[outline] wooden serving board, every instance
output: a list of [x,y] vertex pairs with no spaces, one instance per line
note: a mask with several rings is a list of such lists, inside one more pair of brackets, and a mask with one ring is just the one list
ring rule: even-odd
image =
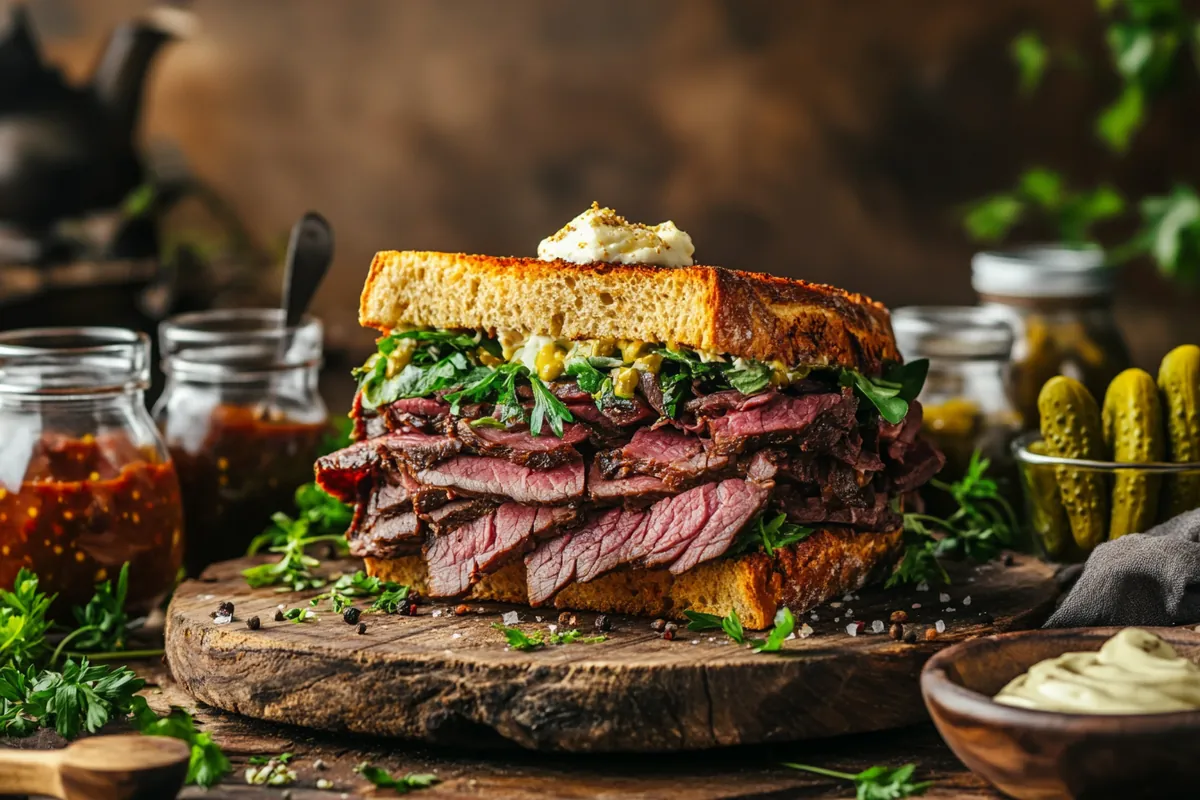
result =
[[[938,591],[868,589],[799,617],[816,632],[786,642],[782,654],[755,654],[717,632],[697,634],[680,627],[678,640],[668,642],[650,630],[648,619],[614,616],[607,641],[594,644],[575,643],[526,652],[508,649],[501,633],[491,627],[505,611],[518,610],[521,628],[532,633],[558,623],[558,611],[473,602],[463,617],[447,602],[421,606],[416,617],[363,614],[369,630],[363,635],[323,606],[317,620],[299,624],[272,620],[279,603],[308,608],[308,596],[249,589],[239,575],[254,560],[225,561],[178,588],[168,612],[165,649],[174,678],[199,701],[246,716],[320,729],[405,738],[440,744],[476,747],[512,743],[535,750],[579,752],[660,752],[797,740],[902,727],[927,719],[918,686],[919,670],[934,651],[965,638],[1040,625],[1058,593],[1051,568],[1019,555],[1004,562],[953,570],[948,602],[940,600]],[[896,642],[871,626],[904,609],[917,643]],[[219,626],[209,617],[221,600],[236,603],[234,622]],[[590,636],[595,615],[580,613],[577,627]],[[853,619],[865,622],[865,631],[853,637],[844,629]],[[930,641],[924,636],[941,619],[946,629]],[[348,560],[329,567],[352,572],[359,564]],[[263,627],[252,632],[244,621],[257,614]]]

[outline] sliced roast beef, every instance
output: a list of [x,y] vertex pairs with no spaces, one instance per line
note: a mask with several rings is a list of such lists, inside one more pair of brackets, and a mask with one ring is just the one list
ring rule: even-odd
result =
[[587,483],[590,499],[600,505],[620,504],[630,507],[643,506],[671,494],[672,490],[659,478],[648,475],[634,475],[626,478],[606,479],[600,470],[598,464],[594,463],[588,474]]
[[381,463],[376,439],[357,442],[345,448],[319,458],[315,466],[316,481],[323,490],[345,503],[356,502],[360,494],[374,478]]
[[778,393],[774,391],[769,391],[753,395],[745,395],[735,389],[731,389],[698,396],[687,401],[684,405],[685,411],[698,417],[716,416],[728,411],[743,411],[767,405],[773,402]]
[[925,484],[941,470],[945,462],[945,456],[927,440],[919,437],[913,445],[905,451],[903,461],[896,462],[888,469],[888,474],[892,481],[894,491],[902,493],[914,490]]
[[493,497],[521,503],[544,505],[565,503],[582,497],[585,490],[585,475],[583,461],[579,459],[547,470],[537,470],[502,459],[468,455],[459,455],[428,469],[416,471],[411,477],[423,487],[445,489],[457,494],[478,497]]
[[428,432],[442,432],[450,412],[450,405],[442,400],[434,398],[405,398],[394,402],[378,410],[389,430],[400,431],[412,429]]
[[488,513],[495,509],[497,505],[497,501],[485,498],[473,498],[467,499],[450,501],[436,508],[424,510],[420,515],[423,520],[427,522],[434,534],[443,535]]
[[885,531],[900,526],[901,517],[890,508],[889,496],[882,492],[876,493],[874,504],[868,507],[855,506],[836,508],[831,508],[829,503],[820,496],[804,496],[782,487],[776,490],[773,500],[791,522],[808,525],[841,525],[867,531]]
[[462,443],[457,439],[449,436],[437,434],[429,434],[413,430],[389,434],[376,440],[380,453],[398,465],[405,467],[412,471],[424,470],[457,454],[462,448]]
[[707,422],[714,450],[719,453],[734,453],[765,445],[790,443],[804,450],[828,449],[840,437],[850,430],[854,423],[856,404],[852,395],[828,393],[795,397],[774,393],[769,402],[740,410],[732,410]]
[[671,489],[692,485],[704,479],[711,479],[730,467],[730,456],[712,453],[709,441],[674,429],[665,428],[640,428],[634,435],[630,442],[621,448],[600,452],[596,459],[604,475],[609,478],[627,477],[635,474],[652,475],[662,479]]
[[535,437],[529,430],[511,430],[472,425],[464,420],[457,423],[456,430],[458,437],[468,450],[476,454],[503,458],[536,469],[548,469],[578,459],[580,455],[574,446],[589,439],[589,429],[582,425],[566,423],[561,438],[547,432]]
[[536,606],[546,602],[571,581],[589,581],[622,564],[622,554],[631,538],[641,536],[640,531],[650,517],[649,511],[618,508],[594,515],[579,528],[540,543],[526,558],[527,592],[531,604]]
[[362,521],[352,529],[348,537],[351,554],[359,557],[392,558],[419,552],[421,545],[420,521],[413,512],[403,512],[397,514],[365,515]]
[[905,450],[913,445],[921,428],[923,420],[923,408],[918,400],[910,403],[908,413],[900,423],[890,423],[880,417],[878,429],[881,446],[886,446],[886,450],[891,459],[901,460]]
[[434,538],[425,551],[429,572],[428,590],[432,596],[442,597],[462,594],[483,575],[498,568],[511,558],[519,555],[533,545],[536,537],[547,535],[575,520],[577,511],[569,506],[550,508],[504,503],[491,512],[448,534]]

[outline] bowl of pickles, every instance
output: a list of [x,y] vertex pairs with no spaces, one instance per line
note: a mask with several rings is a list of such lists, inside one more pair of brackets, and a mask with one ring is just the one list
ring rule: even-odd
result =
[[1186,344],[1166,354],[1155,377],[1140,369],[1125,369],[1109,384],[1103,398],[1095,398],[1080,381],[1061,375],[1047,381],[1037,398],[1041,429],[1018,438],[1013,444],[1033,537],[1042,557],[1059,562],[1082,561],[1099,543],[1131,533],[1142,533],[1159,523],[1200,506],[1200,347]]

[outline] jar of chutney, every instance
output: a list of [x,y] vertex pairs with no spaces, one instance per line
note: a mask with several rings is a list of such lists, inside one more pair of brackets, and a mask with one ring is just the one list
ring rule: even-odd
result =
[[166,386],[153,411],[178,469],[189,540],[186,561],[189,574],[197,574],[210,563],[243,555],[252,539],[269,525],[274,512],[291,512],[296,487],[312,480],[314,460],[328,428],[328,413],[318,391],[318,374],[322,357],[322,326],[318,320],[307,317],[294,327],[286,327],[279,309],[236,309],[178,315],[160,324],[159,336]]
[[127,607],[134,615],[149,611],[173,586],[184,554],[184,528],[179,482],[168,451],[144,405],[144,392],[149,384],[150,340],[143,334],[116,328],[22,329],[0,334],[0,524],[0,586],[11,587],[21,567],[37,572],[42,590],[59,595],[55,611],[88,602],[97,582],[116,578],[124,563],[130,564]]

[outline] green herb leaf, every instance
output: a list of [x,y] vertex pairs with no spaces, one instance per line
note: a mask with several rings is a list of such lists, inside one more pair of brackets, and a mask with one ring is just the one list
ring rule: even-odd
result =
[[1191,186],[1177,184],[1169,195],[1148,197],[1143,200],[1140,209],[1143,222],[1143,230],[1133,244],[1135,250],[1148,250],[1163,274],[1187,283],[1200,282],[1200,198]]
[[51,625],[47,617],[47,612],[56,595],[48,595],[38,591],[39,579],[34,573],[23,567],[18,570],[12,590],[0,590],[0,664],[11,664],[21,668],[36,663],[48,652],[45,636]]
[[770,557],[775,557],[779,550],[807,538],[814,532],[811,528],[787,522],[786,514],[779,514],[768,521],[762,514],[741,534],[730,549],[730,555],[736,555],[760,549]]
[[1102,111],[1095,124],[1096,134],[1115,153],[1122,154],[1126,152],[1134,135],[1142,127],[1144,113],[1145,99],[1144,89],[1139,84],[1127,84],[1114,102]]
[[770,386],[770,381],[773,371],[770,366],[760,361],[749,360],[742,366],[725,371],[725,376],[731,387],[746,395],[757,394]]
[[395,614],[407,599],[411,589],[408,586],[388,581],[379,585],[380,595],[370,607],[369,611],[377,611],[388,614]]
[[795,630],[795,618],[790,610],[785,606],[779,609],[774,620],[774,626],[765,641],[756,643],[752,650],[757,653],[766,652],[777,652],[781,650],[783,643]]
[[215,785],[233,769],[229,760],[208,733],[201,732],[196,728],[194,720],[183,708],[172,708],[168,715],[160,718],[145,705],[144,699],[139,697],[140,706],[135,706],[133,712],[138,729],[143,735],[166,736],[180,740],[190,745],[191,753],[186,782],[206,788]]
[[796,763],[784,763],[783,766],[845,781],[850,781],[855,783],[857,800],[895,800],[922,795],[933,785],[932,781],[913,783],[911,779],[916,769],[916,764],[907,764],[895,769],[883,766],[873,766],[857,774],[852,774]]
[[284,619],[296,624],[304,623],[310,621],[316,621],[319,619],[311,610],[298,607],[288,609],[283,612]]
[[493,623],[491,627],[502,632],[509,646],[515,650],[529,651],[543,647],[545,643],[542,632],[536,632],[532,634],[527,634],[515,627],[509,627],[499,623]]
[[598,635],[586,637],[579,631],[575,629],[552,633],[548,637],[549,644],[558,645],[563,645],[577,642],[587,644],[604,642],[608,637],[604,635]]
[[605,357],[574,357],[567,360],[564,366],[564,370],[566,374],[575,378],[580,389],[594,395],[599,393],[606,376],[601,370],[608,370],[624,365],[620,359]]
[[564,422],[571,422],[575,419],[563,402],[556,397],[541,379],[531,373],[528,377],[533,390],[534,404],[530,418],[530,430],[533,436],[541,435],[543,422],[548,420],[551,430],[555,436],[562,437],[564,432]]
[[1049,61],[1048,49],[1039,35],[1033,31],[1026,31],[1015,37],[1011,43],[1009,52],[1018,69],[1020,90],[1022,94],[1031,95],[1040,85]]
[[129,562],[121,567],[115,591],[110,579],[96,584],[95,593],[85,606],[72,609],[79,628],[66,637],[59,650],[69,641],[74,652],[107,652],[123,650],[125,646],[125,637],[128,620],[124,609],[128,590]]
[[972,240],[991,243],[1003,240],[1021,219],[1025,210],[1025,202],[1012,194],[996,194],[981,200],[968,207],[963,220],[967,234]]
[[435,774],[409,774],[399,778],[393,778],[387,771],[364,762],[356,767],[355,771],[378,788],[385,788],[393,790],[400,794],[430,787],[441,781]]
[[728,637],[739,644],[744,644],[746,641],[743,627],[735,609],[733,609],[728,616],[721,620],[721,626]]

